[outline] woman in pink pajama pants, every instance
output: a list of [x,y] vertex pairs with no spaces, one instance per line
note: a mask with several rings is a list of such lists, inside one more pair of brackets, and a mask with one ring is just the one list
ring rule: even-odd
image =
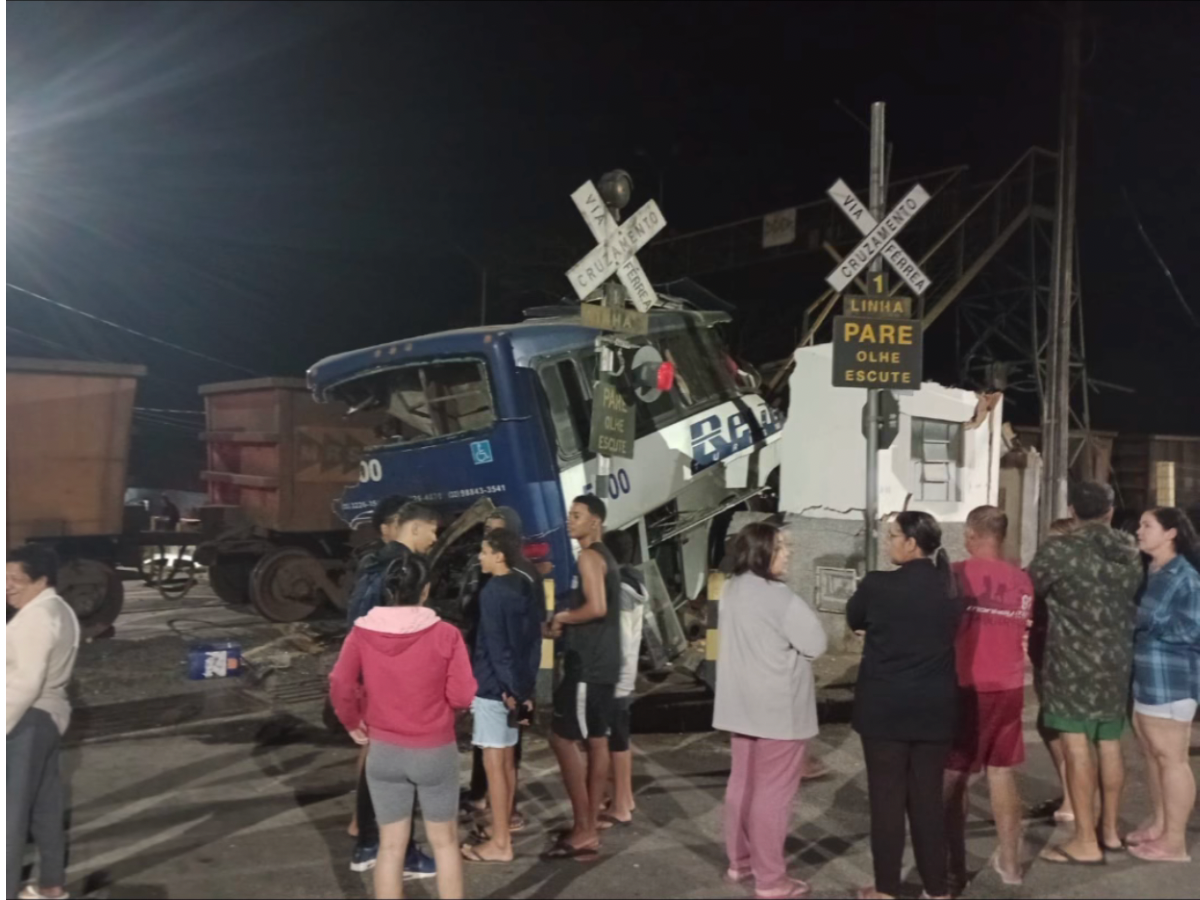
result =
[[729,864],[726,880],[733,883],[754,881],[756,897],[768,900],[803,897],[810,891],[807,883],[788,877],[784,851],[794,800],[800,784],[807,741],[818,733],[812,661],[826,652],[827,637],[815,612],[780,580],[787,571],[790,552],[778,527],[767,523],[753,523],[739,533],[734,542],[734,577],[729,580],[718,603],[720,634],[714,728],[732,733],[732,769],[726,795],[725,832]]

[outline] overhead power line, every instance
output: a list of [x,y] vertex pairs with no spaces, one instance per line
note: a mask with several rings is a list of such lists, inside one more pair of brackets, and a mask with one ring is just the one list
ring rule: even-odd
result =
[[195,357],[252,375],[260,375],[257,371],[212,356],[136,330],[29,290],[6,282],[7,287],[61,309],[77,314],[115,329]]
[[[96,355],[35,334],[30,333],[6,324],[6,331],[25,339],[33,341],[54,349],[63,351],[70,355],[70,358],[83,357],[96,362],[115,364],[122,364],[117,361]],[[144,377],[152,381],[193,394],[196,386],[171,379],[149,372]]]
[[1200,319],[1190,306],[1169,267],[1155,246],[1145,228],[1127,189],[1122,185],[1122,192],[1137,229],[1147,247],[1163,271],[1181,305],[1194,325],[1200,327]]

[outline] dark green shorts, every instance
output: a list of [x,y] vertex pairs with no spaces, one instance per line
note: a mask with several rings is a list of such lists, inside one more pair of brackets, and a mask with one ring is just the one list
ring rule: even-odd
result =
[[1091,742],[1120,740],[1127,727],[1127,719],[1123,717],[1115,720],[1085,720],[1057,716],[1048,712],[1043,712],[1042,721],[1045,728],[1062,733],[1086,735]]

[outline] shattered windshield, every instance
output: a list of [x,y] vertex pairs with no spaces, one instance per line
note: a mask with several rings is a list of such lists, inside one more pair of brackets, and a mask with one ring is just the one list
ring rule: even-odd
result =
[[440,360],[404,366],[361,379],[339,387],[337,392],[354,412],[376,408],[386,412],[383,423],[375,429],[380,439],[389,443],[410,443],[488,429],[496,419],[485,363],[475,360]]

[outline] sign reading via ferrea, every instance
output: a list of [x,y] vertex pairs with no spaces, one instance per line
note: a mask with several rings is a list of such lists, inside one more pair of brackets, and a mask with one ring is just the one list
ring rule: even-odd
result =
[[918,389],[922,379],[923,330],[916,320],[893,320],[865,317],[837,316],[834,322],[833,363],[833,385],[846,387]]
[[635,405],[627,400],[618,386],[609,380],[602,378],[595,383],[593,394],[593,410],[589,448],[591,452],[610,457],[633,458],[636,438]]
[[656,202],[652,200],[640,208],[619,226],[612,213],[605,205],[593,183],[589,180],[572,194],[572,199],[599,244],[567,272],[568,276],[580,300],[584,300],[614,273],[625,287],[634,306],[641,312],[647,312],[657,303],[657,295],[635,254],[667,225]]
[[837,205],[863,235],[863,239],[827,278],[827,282],[838,293],[842,293],[854,278],[866,274],[868,266],[876,256],[882,255],[897,273],[917,295],[923,295],[929,286],[929,278],[894,239],[917,212],[929,202],[931,197],[919,184],[913,187],[882,222],[878,222],[844,182],[840,179],[827,192]]

